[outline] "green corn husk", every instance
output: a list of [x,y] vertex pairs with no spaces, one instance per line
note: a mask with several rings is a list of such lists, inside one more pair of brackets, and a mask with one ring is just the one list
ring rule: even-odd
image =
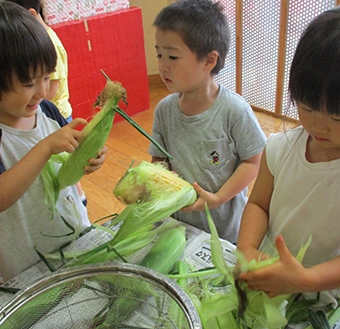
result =
[[127,237],[128,235],[146,225],[158,222],[166,218],[175,212],[186,206],[193,204],[196,199],[196,193],[192,185],[177,176],[164,168],[161,164],[153,164],[143,161],[139,166],[129,169],[113,191],[117,198],[127,204],[126,208],[115,219],[111,225],[124,221],[114,238],[110,243],[109,248]]
[[166,231],[159,236],[157,240],[148,253],[143,259],[139,265],[150,268],[160,273],[165,274],[169,273],[170,271],[183,253],[186,245],[185,227],[181,225],[176,228],[171,229]]
[[45,165],[41,172],[41,177],[43,182],[45,198],[44,201],[47,207],[51,208],[51,221],[54,217],[55,211],[55,206],[57,201],[59,197],[59,182],[58,184],[56,169],[54,164],[50,159]]
[[[65,266],[78,266],[88,264],[101,263],[118,258],[117,252],[121,257],[128,257],[130,256],[139,250],[149,245],[162,233],[179,225],[177,221],[170,221],[155,228],[151,225],[146,226],[134,233],[129,235],[127,238],[119,242],[115,247],[115,251],[110,251],[107,247],[110,241],[106,242],[99,246],[91,249],[80,251],[63,252],[63,257],[69,261]],[[57,260],[61,259],[61,253],[51,253],[44,256],[48,259]],[[110,231],[114,237],[115,233],[108,229],[104,229]],[[98,224],[95,228],[99,229]]]
[[66,296],[69,297],[74,294],[80,289],[83,280],[79,280],[74,282],[57,285],[49,290],[45,291],[41,294],[37,295],[30,299],[23,305],[17,309],[12,313],[9,317],[0,327],[2,329],[27,329],[34,328],[41,318],[47,314],[49,314],[54,309],[56,309]]
[[[216,273],[211,269],[176,275],[168,276],[170,277],[179,280],[196,276],[196,280],[188,281],[185,287],[185,281],[181,281],[181,285],[193,302],[199,314],[204,329],[241,329],[245,328],[262,329],[276,329],[283,328],[288,322],[286,315],[286,309],[295,307],[295,303],[288,303],[288,299],[296,295],[282,295],[274,298],[270,298],[263,292],[248,290],[245,286],[241,286],[248,302],[240,317],[239,308],[241,300],[240,301],[233,274],[234,266],[228,266],[223,256],[222,246],[218,236],[217,231],[206,204],[207,217],[211,233],[211,246],[212,262],[220,276],[226,280],[218,280]],[[237,251],[237,256],[242,268],[246,270],[253,270],[271,265],[277,261],[277,257],[262,261],[252,261],[248,263],[244,256]],[[310,243],[310,238],[306,245],[302,246],[296,258],[301,262]],[[305,305],[298,302],[297,306],[301,311]],[[309,300],[305,306],[308,309],[313,303]],[[216,282],[224,282],[225,286],[216,285]],[[294,312],[290,309],[290,315]]]
[[119,100],[123,100],[126,101],[126,91],[119,82],[107,81],[105,88],[98,97],[96,102],[94,105],[102,108],[94,117],[89,124],[84,127],[83,131],[83,138],[74,152],[69,155],[61,167],[58,173],[58,180],[60,189],[78,183],[84,174],[84,166],[88,165],[88,160],[92,158],[96,158],[98,153],[103,147],[109,135],[113,122],[115,114],[115,109],[118,105]]

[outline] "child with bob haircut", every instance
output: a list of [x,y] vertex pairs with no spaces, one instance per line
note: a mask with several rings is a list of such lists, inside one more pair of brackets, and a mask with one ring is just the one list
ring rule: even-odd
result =
[[[56,53],[52,41],[43,27],[32,14],[19,5],[5,1],[0,1],[0,153],[0,282],[8,280],[40,260],[34,248],[43,253],[51,252],[72,239],[80,232],[90,225],[86,209],[80,199],[75,186],[61,190],[56,206],[55,216],[51,221],[51,207],[45,204],[45,195],[41,172],[51,155],[65,151],[73,153],[82,137],[82,132],[75,129],[79,124],[86,124],[85,119],[77,118],[68,124],[54,105],[44,99],[49,87],[49,77],[56,67]],[[107,148],[103,148],[98,154],[98,158],[89,160],[89,165],[85,167],[86,173],[90,173],[98,169],[104,161]],[[75,228],[75,233],[65,237],[71,230],[64,224],[62,217]],[[53,239],[49,236],[64,236]]]
[[[277,134],[270,138],[263,154],[258,177],[243,215],[239,236],[238,248],[249,260],[267,257],[262,251],[261,243],[267,234],[272,245],[276,245],[280,257],[278,262],[263,269],[241,274],[239,278],[248,284],[249,289],[265,291],[270,297],[283,294],[302,293],[310,298],[317,298],[316,292],[321,292],[320,300],[325,304],[331,303],[337,307],[336,298],[340,298],[340,228],[339,224],[340,204],[339,200],[340,172],[340,6],[318,15],[309,25],[299,41],[290,69],[289,87],[291,102],[297,106],[301,126],[285,132]],[[312,240],[301,265],[295,258],[300,247],[308,241],[310,236]]]
[[[45,97],[45,99],[50,101],[55,104],[58,109],[68,123],[72,120],[72,108],[69,102],[68,77],[68,63],[66,50],[55,32],[45,22],[42,15],[42,11],[41,0],[7,0],[22,6],[28,10],[42,25],[50,37],[54,45],[57,56],[57,62],[55,70],[50,75],[50,84],[49,89]],[[76,185],[78,192],[84,205],[87,206],[87,199],[79,181]]]
[[46,24],[43,18],[42,13],[41,0],[7,0],[22,6],[31,12],[43,26],[49,35],[55,47],[57,55],[57,64],[55,69],[50,76],[50,88],[45,98],[45,99],[49,100],[55,104],[65,119],[69,122],[72,120],[72,108],[69,100],[68,77],[68,62],[66,50],[54,30]]
[[209,232],[204,205],[206,201],[217,226],[220,237],[236,244],[241,216],[247,200],[247,187],[257,174],[262,150],[266,142],[266,138],[249,104],[240,96],[215,82],[214,78],[224,66],[225,60],[229,47],[230,37],[228,24],[221,5],[208,0],[180,0],[162,9],[154,21],[157,54],[159,67],[159,74],[171,93],[156,106],[154,118],[152,136],[174,157],[174,161],[165,157],[151,144],[149,150],[153,162],[167,162],[168,168],[193,185],[199,197],[193,205],[182,209],[173,216],[178,219]]

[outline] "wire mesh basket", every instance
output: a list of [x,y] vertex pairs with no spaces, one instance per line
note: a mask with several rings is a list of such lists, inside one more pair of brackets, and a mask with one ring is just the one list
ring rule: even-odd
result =
[[0,311],[0,329],[20,329],[33,328],[37,329],[68,328],[101,328],[142,329],[148,328],[183,329],[202,329],[201,323],[193,303],[183,290],[174,282],[165,276],[156,272],[137,265],[124,264],[104,267],[85,267],[59,272],[43,279],[20,292],[4,307]]

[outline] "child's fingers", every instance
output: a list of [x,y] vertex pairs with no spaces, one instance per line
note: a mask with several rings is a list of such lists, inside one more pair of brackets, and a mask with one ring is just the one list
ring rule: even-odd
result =
[[62,151],[65,151],[69,153],[73,153],[75,150],[79,145],[79,144],[76,138],[72,138],[70,139],[66,142],[65,142],[63,147],[61,148],[65,149]]
[[71,128],[74,129],[79,125],[87,126],[85,125],[87,125],[87,121],[85,119],[81,118],[77,118],[73,120],[67,125]]
[[102,164],[98,164],[100,165],[95,165],[85,166],[84,169],[84,175],[86,175],[92,173],[100,168]]
[[103,163],[105,160],[105,154],[103,154],[94,159],[91,159],[87,162],[91,165],[94,166],[103,164]]
[[104,145],[102,149],[98,152],[98,157],[96,158],[98,158],[103,155],[104,155],[108,152],[108,148]]

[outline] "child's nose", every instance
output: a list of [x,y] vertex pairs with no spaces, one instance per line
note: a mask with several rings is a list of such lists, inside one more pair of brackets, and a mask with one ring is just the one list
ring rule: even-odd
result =
[[312,128],[314,132],[321,133],[327,133],[329,130],[328,116],[322,113],[317,113],[316,111],[312,124]]
[[46,95],[48,91],[49,87],[49,82],[47,85],[46,81],[42,81],[37,84],[37,89],[36,94],[37,98],[45,98]]
[[168,65],[166,63],[163,59],[160,59],[159,62],[159,72],[166,72],[170,69],[168,69]]

